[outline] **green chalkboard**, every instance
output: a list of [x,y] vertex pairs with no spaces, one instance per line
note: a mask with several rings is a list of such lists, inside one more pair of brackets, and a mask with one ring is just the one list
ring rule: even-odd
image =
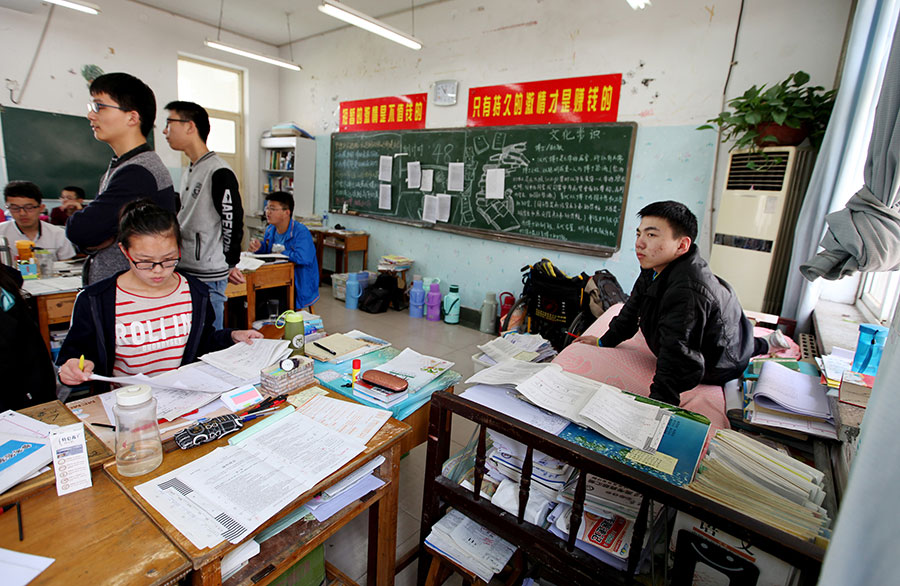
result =
[[95,139],[86,116],[75,116],[8,107],[3,107],[0,112],[8,180],[27,180],[38,184],[45,198],[52,199],[58,198],[61,188],[68,185],[75,185],[83,188],[88,198],[93,198],[98,192],[99,180],[107,168],[114,153],[108,145]]
[[[332,134],[330,209],[380,219],[497,240],[606,256],[619,248],[637,124],[633,123],[555,125],[338,133]],[[421,171],[433,173],[432,192],[409,187],[409,163],[419,163]],[[426,221],[423,215],[439,202],[446,206],[448,194],[450,210],[446,221]],[[489,170],[492,178],[502,174],[504,182],[501,198],[487,198]],[[391,158],[390,182],[378,177],[383,157]],[[451,176],[458,172],[462,163],[462,181],[460,190],[450,189]],[[382,186],[390,184],[390,206],[382,194]]]

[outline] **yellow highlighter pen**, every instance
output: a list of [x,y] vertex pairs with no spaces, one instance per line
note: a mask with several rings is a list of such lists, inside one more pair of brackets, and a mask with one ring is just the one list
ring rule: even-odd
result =
[[82,354],[79,359],[79,368],[82,372],[84,369],[84,365],[85,359],[83,354]]

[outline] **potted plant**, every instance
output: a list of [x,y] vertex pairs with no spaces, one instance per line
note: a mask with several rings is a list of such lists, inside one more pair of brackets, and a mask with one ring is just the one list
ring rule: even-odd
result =
[[768,88],[753,86],[742,95],[729,101],[728,106],[733,110],[723,112],[697,129],[713,129],[717,127],[722,131],[722,141],[735,140],[730,150],[746,148],[757,149],[765,146],[796,145],[808,137],[813,147],[819,148],[834,104],[836,90],[827,91],[821,86],[806,86],[810,78],[806,72],[798,71],[783,81]]

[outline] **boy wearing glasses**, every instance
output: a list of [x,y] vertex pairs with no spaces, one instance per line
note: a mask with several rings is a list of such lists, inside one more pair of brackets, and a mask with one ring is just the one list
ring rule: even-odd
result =
[[108,144],[114,152],[109,168],[101,179],[99,194],[92,202],[70,218],[66,227],[66,234],[70,241],[91,255],[83,274],[84,285],[92,284],[129,268],[129,262],[115,244],[120,213],[125,204],[140,198],[148,198],[161,207],[172,212],[176,211],[176,199],[171,176],[163,163],[146,141],[152,130],[156,113],[156,102],[152,90],[140,80],[126,73],[111,73],[100,76],[91,83],[87,117],[96,139]]
[[209,115],[204,108],[194,102],[174,101],[166,105],[167,116],[164,134],[171,148],[184,153],[190,160],[190,166],[182,175],[178,195],[180,207],[178,217],[183,237],[182,259],[178,270],[197,278],[208,286],[215,315],[215,328],[222,329],[225,300],[225,291],[228,281],[241,284],[246,279],[236,266],[240,258],[243,227],[243,211],[237,178],[227,163],[207,148],[206,141],[210,131]]
[[250,252],[266,253],[283,252],[295,266],[295,306],[297,310],[310,306],[318,300],[319,274],[316,251],[310,232],[304,225],[292,219],[294,202],[292,194],[280,190],[266,195],[265,213],[268,224],[262,242],[256,239],[250,241],[248,248]]
[[15,251],[15,240],[31,240],[35,247],[54,250],[57,260],[65,260],[75,256],[75,251],[72,245],[67,239],[63,229],[40,220],[40,215],[45,209],[40,190],[36,184],[26,181],[11,181],[4,189],[4,196],[8,211],[12,219],[0,224],[0,236],[5,237],[11,248]]

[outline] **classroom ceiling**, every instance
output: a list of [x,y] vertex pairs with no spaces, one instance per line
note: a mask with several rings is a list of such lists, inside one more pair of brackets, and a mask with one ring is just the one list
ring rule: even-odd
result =
[[[221,8],[222,16],[222,30],[279,46],[286,45],[289,41],[286,13],[290,12],[290,39],[294,41],[351,26],[320,12],[317,8],[321,0],[223,0],[137,0],[133,0],[140,4],[152,7],[214,27],[218,26]],[[412,34],[412,18],[410,13],[413,6],[417,9],[444,0],[351,0],[344,3],[370,16],[380,19],[398,15],[389,23],[405,32]]]

